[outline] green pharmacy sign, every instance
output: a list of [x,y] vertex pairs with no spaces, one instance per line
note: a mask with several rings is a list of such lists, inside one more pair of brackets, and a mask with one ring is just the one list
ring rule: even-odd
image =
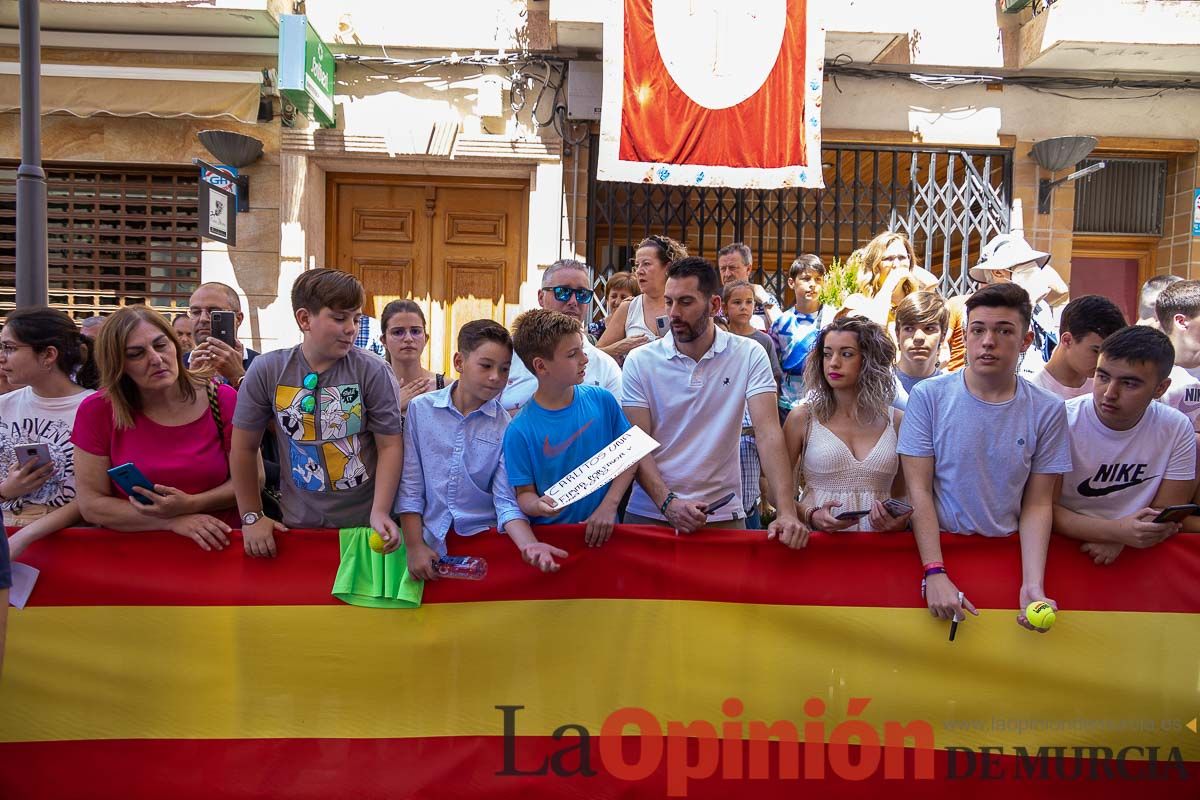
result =
[[334,60],[332,52],[321,40],[304,15],[281,15],[279,43],[279,88],[282,94],[301,110],[325,127],[335,127],[334,94]]

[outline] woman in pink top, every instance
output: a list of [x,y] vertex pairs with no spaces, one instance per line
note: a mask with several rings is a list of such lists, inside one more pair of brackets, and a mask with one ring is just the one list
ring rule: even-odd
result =
[[[228,456],[237,391],[226,385],[217,386],[193,375],[184,367],[180,342],[170,324],[157,312],[143,305],[123,308],[107,319],[96,340],[101,392],[85,400],[78,410],[73,435],[79,504],[86,521],[118,531],[170,530],[195,541],[204,551],[226,547],[231,525],[238,525],[235,497],[229,475]],[[127,495],[110,480],[107,469],[131,462],[155,485],[153,492],[135,487],[134,491],[151,501],[147,505]]]

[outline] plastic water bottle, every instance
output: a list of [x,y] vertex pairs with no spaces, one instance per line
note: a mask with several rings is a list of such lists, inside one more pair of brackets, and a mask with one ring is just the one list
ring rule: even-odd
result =
[[485,558],[470,556],[444,556],[437,561],[436,569],[440,577],[455,579],[480,580],[486,577],[488,566]]

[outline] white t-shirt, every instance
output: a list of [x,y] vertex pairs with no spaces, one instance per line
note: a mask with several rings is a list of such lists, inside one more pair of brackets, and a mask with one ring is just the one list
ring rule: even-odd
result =
[[1077,388],[1068,387],[1057,380],[1043,364],[1042,368],[1027,378],[1032,384],[1048,391],[1066,400],[1085,395],[1091,395],[1093,391],[1094,379],[1090,377],[1085,380],[1081,387]]
[[1112,520],[1123,518],[1151,505],[1162,480],[1191,481],[1195,476],[1196,442],[1191,423],[1182,413],[1161,403],[1151,403],[1140,421],[1131,429],[1124,431],[1111,430],[1100,421],[1092,397],[1078,397],[1066,402],[1073,468],[1064,475],[1060,505],[1072,511],[1090,517]]
[[[652,428],[646,432],[662,445],[652,454],[668,489],[683,498],[699,502],[712,502],[733,491],[736,499],[711,517],[714,522],[743,517],[742,509],[739,446],[743,415],[749,398],[777,390],[767,353],[753,338],[732,335],[718,328],[713,346],[697,362],[677,350],[672,334],[631,351],[624,364],[622,407],[649,408]],[[663,515],[639,484],[635,485],[628,507],[630,513],[662,520]]]
[[1200,380],[1194,377],[1185,369],[1179,366],[1174,366],[1169,376],[1171,384],[1159,401],[1180,411],[1191,421],[1194,430],[1200,431]]
[[[622,389],[622,374],[620,368],[612,357],[584,340],[584,350],[588,358],[588,364],[585,373],[584,384],[599,386],[608,390],[615,397],[620,398]],[[511,415],[527,404],[537,388],[537,379],[514,352],[507,384],[501,396],[501,404]]]
[[15,450],[15,445],[47,443],[55,469],[50,479],[33,493],[0,503],[5,512],[17,514],[28,504],[62,507],[77,498],[71,437],[77,411],[81,403],[95,392],[86,389],[68,397],[48,398],[39,396],[28,386],[0,396],[0,475],[5,476],[18,467]]

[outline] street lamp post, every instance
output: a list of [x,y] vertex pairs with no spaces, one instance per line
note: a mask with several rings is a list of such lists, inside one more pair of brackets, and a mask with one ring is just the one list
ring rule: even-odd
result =
[[37,0],[19,0],[19,35],[21,102],[20,116],[21,130],[21,160],[16,183],[17,219],[16,298],[18,307],[48,304],[48,248],[46,175],[41,165],[40,84],[40,12]]

